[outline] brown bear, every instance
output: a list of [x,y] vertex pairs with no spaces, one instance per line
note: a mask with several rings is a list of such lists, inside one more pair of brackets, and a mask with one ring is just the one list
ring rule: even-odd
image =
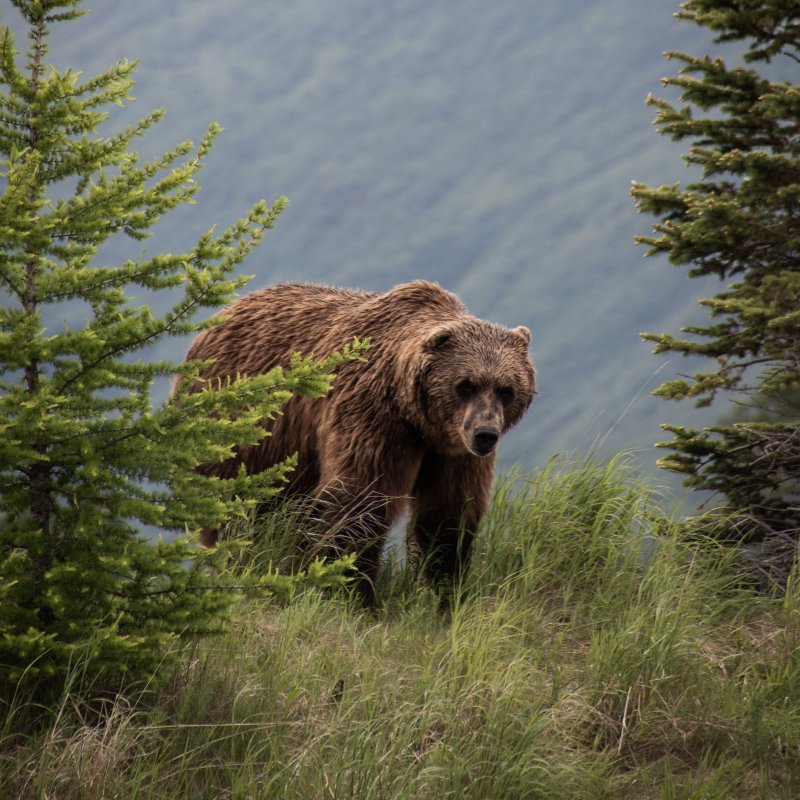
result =
[[[210,474],[231,475],[242,461],[251,472],[261,471],[297,452],[299,462],[287,488],[314,497],[333,553],[356,551],[357,585],[366,605],[372,605],[380,555],[389,527],[410,504],[409,541],[421,558],[423,572],[435,585],[459,579],[468,564],[473,535],[486,509],[493,479],[496,448],[501,435],[520,420],[535,395],[534,371],[528,351],[531,333],[523,326],[511,329],[472,317],[456,296],[430,282],[416,281],[379,293],[294,283],[274,286],[244,296],[220,313],[227,321],[200,334],[190,347],[186,359],[215,359],[201,376],[212,381],[230,376],[260,374],[278,365],[287,365],[293,353],[324,357],[360,337],[372,340],[364,362],[349,362],[340,368],[332,390],[321,399],[292,398],[281,415],[267,424],[272,435],[226,462],[208,467]],[[205,531],[202,543],[213,546],[217,532]]]

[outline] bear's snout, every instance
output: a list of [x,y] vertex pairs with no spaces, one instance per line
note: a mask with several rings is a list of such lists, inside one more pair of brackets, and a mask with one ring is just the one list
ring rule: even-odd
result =
[[476,454],[482,456],[490,454],[494,449],[500,437],[500,430],[490,427],[481,427],[476,430],[473,439],[473,446]]

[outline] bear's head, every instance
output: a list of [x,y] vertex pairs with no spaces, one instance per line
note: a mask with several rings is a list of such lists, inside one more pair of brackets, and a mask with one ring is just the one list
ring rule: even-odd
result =
[[531,336],[529,330],[522,326],[512,329],[470,317],[438,325],[423,333],[421,366],[417,378],[417,397],[422,418],[421,428],[426,439],[440,452],[447,455],[470,454],[477,456],[487,456],[493,453],[502,434],[521,419],[535,395],[535,373],[528,351]]

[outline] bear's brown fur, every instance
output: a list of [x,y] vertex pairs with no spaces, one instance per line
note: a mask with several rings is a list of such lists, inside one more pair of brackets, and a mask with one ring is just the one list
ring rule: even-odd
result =
[[[423,571],[434,582],[458,578],[468,562],[472,538],[487,505],[493,478],[496,441],[526,412],[534,393],[534,371],[528,352],[530,333],[525,327],[511,329],[472,317],[456,296],[431,283],[416,280],[382,294],[303,284],[283,284],[248,294],[220,313],[228,320],[203,332],[190,347],[186,359],[215,359],[201,377],[212,380],[236,375],[261,374],[277,365],[287,365],[293,353],[324,357],[358,338],[371,338],[366,362],[349,362],[340,369],[331,392],[317,400],[294,397],[269,427],[272,435],[232,460],[207,468],[213,474],[230,476],[242,461],[251,472],[260,471],[297,452],[299,461],[288,488],[317,498],[319,512],[333,536],[333,552],[356,549],[360,591],[366,604],[374,603],[374,583],[387,530],[410,502],[412,514],[408,535],[422,559]],[[216,543],[216,532],[205,531],[204,544]]]

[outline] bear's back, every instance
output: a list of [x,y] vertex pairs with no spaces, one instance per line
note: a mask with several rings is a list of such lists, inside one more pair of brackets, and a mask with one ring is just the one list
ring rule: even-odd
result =
[[293,353],[324,358],[356,339],[370,337],[373,342],[369,360],[374,361],[387,342],[393,348],[408,335],[414,335],[438,321],[468,314],[457,297],[435,284],[424,281],[414,281],[381,293],[302,283],[277,284],[245,295],[217,315],[226,321],[203,332],[189,348],[186,359],[214,359],[214,363],[202,372],[205,379],[263,373],[277,365],[287,365]]

